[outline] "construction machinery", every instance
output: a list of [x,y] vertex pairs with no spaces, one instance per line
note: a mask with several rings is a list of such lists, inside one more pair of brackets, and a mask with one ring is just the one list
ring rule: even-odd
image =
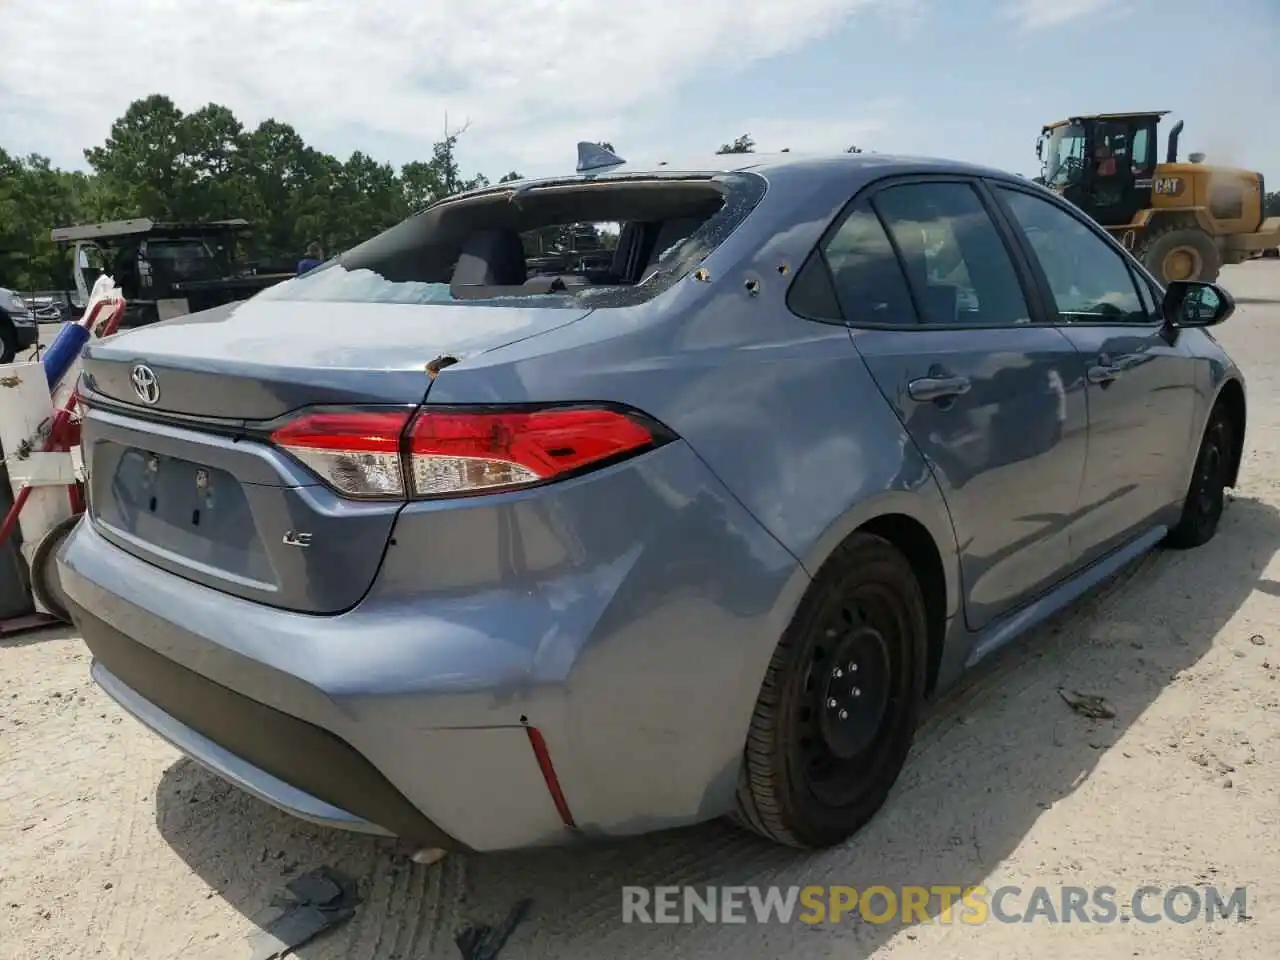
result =
[[105,273],[116,277],[129,305],[120,327],[134,327],[246,298],[267,287],[292,277],[294,273],[260,273],[237,258],[237,246],[250,227],[243,218],[201,223],[163,223],[144,218],[56,228],[50,236],[61,248],[72,247],[74,287],[84,301],[98,276]]
[[1264,218],[1265,186],[1261,173],[1204,163],[1204,154],[1190,153],[1185,163],[1178,160],[1178,144],[1184,125],[1180,120],[1170,129],[1163,160],[1159,156],[1158,124],[1169,110],[1075,116],[1043,127],[1036,147],[1042,170],[1038,180],[1076,205],[1118,238],[1163,284],[1173,280],[1215,281],[1222,266],[1252,259],[1280,243],[1280,217]]

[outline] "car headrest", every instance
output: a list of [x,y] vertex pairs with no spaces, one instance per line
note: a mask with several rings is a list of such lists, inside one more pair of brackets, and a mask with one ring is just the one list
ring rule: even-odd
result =
[[519,235],[513,230],[492,229],[476,231],[469,236],[462,249],[451,279],[452,285],[516,286],[524,283],[528,279],[524,249]]
[[647,265],[647,269],[652,269],[667,250],[692,235],[702,224],[706,218],[702,217],[688,217],[665,221],[658,232]]

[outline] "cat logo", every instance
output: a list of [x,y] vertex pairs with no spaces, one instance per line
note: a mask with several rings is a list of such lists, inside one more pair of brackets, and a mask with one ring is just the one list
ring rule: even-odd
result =
[[1183,181],[1178,177],[1164,177],[1155,179],[1154,188],[1154,192],[1158,195],[1177,196],[1181,194],[1183,190]]
[[282,536],[282,541],[285,545],[303,548],[310,546],[312,541],[312,534],[307,532],[298,532],[293,530],[289,530]]

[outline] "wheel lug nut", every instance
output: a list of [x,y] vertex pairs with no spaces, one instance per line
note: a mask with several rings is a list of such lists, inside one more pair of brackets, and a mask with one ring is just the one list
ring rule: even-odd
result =
[[858,665],[854,662],[850,662],[848,665],[849,672],[856,672],[858,669]]
[[847,720],[848,716],[847,710],[840,710],[838,715],[840,720]]
[[839,679],[843,677],[843,671],[838,667],[834,669],[832,676],[836,679]]
[[838,701],[834,698],[828,699],[828,708],[835,709],[838,705]]
[[851,691],[853,697],[860,697],[862,691],[858,688],[854,687]]

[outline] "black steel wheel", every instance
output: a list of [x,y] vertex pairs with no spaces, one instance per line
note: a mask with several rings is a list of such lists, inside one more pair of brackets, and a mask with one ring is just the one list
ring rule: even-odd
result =
[[1225,505],[1225,493],[1234,451],[1232,424],[1226,411],[1221,405],[1216,405],[1211,414],[1198,452],[1195,466],[1179,523],[1168,535],[1166,542],[1174,548],[1192,548],[1205,544],[1216,534]]
[[860,829],[880,808],[901,771],[913,738],[925,686],[928,643],[925,600],[909,562],[895,546],[880,537],[858,532],[820,570],[774,654],[758,698],[748,738],[734,819],[770,839],[797,847],[819,848],[838,844]]

